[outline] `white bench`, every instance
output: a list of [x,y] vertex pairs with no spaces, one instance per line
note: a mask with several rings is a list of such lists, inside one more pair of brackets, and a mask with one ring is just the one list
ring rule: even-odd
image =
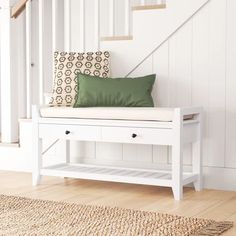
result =
[[[175,200],[180,200],[183,196],[183,186],[188,184],[193,183],[197,191],[201,190],[202,186],[201,159],[201,124],[202,108],[94,108],[71,108],[41,107],[33,106],[33,148],[34,152],[33,177],[33,185],[39,184],[41,175],[67,177],[76,178],[129,183],[172,187]],[[172,171],[167,171],[152,169],[137,169],[79,164],[74,164],[70,163],[69,150],[69,140],[126,143],[160,145],[168,145],[172,147]],[[42,138],[66,139],[67,152],[66,163],[45,167],[42,166]],[[183,172],[183,145],[186,143],[192,143],[192,172]]]

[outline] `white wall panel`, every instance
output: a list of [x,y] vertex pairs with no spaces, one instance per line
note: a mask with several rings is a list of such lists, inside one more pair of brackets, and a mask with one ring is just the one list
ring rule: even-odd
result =
[[[169,44],[169,92],[170,96],[169,105],[172,107],[176,107],[191,106],[191,96],[192,74],[192,22],[190,22],[187,24],[170,39]],[[191,164],[191,154],[192,150],[190,145],[186,145],[184,149],[184,164]]]
[[209,7],[209,63],[209,89],[208,93],[209,99],[208,124],[209,128],[208,157],[208,165],[213,166],[224,167],[225,145],[225,75],[226,71],[225,69],[226,57],[225,59],[226,31],[226,1],[211,0]]
[[139,145],[133,144],[127,145],[129,144],[124,144],[123,147],[123,160],[124,162],[129,161],[136,162],[151,163],[152,161],[153,155],[152,150],[152,146],[150,145]]
[[226,56],[227,54],[226,63],[227,61],[226,94],[226,147],[225,166],[231,168],[236,168],[236,110],[236,29],[235,24],[236,0],[227,0],[227,27],[226,32],[227,44]]
[[[169,90],[169,42],[168,42],[162,46],[159,50],[155,52],[152,58],[153,60],[153,73],[156,73],[156,82],[155,82],[152,95],[155,103],[155,106],[159,106],[168,107],[169,105],[169,99],[170,95]],[[168,160],[169,149],[168,146],[153,146],[153,162],[167,164]]]
[[96,143],[94,142],[81,142],[71,141],[71,157],[72,161],[76,161],[83,162],[86,160],[95,159],[96,155]]
[[208,164],[208,143],[209,139],[208,132],[208,127],[207,123],[208,119],[209,101],[208,102],[209,82],[209,32],[209,4],[200,12],[194,17],[193,22],[193,28],[192,57],[192,105],[198,106],[202,106],[204,110],[203,121],[203,164],[206,165]]
[[168,42],[162,46],[159,50],[154,53],[153,58],[153,72],[156,73],[156,82],[154,86],[152,95],[155,103],[155,106],[169,106],[170,93],[169,92],[169,42]]
[[169,43],[170,47],[169,48],[170,52],[169,53],[170,58],[169,59],[169,82],[170,106],[174,107],[179,106],[187,106],[191,105],[191,81],[192,73],[191,69],[192,57],[192,53],[191,49],[192,45],[192,26],[191,22],[186,25],[171,38]]
[[99,142],[101,143],[96,143],[96,159],[101,161],[101,164],[103,160],[106,161],[110,161],[111,163],[113,162],[122,160],[122,144],[114,143],[107,143]]

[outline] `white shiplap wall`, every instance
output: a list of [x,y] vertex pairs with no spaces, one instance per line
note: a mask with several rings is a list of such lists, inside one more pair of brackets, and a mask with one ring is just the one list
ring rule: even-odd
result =
[[[142,64],[132,75],[137,76],[144,74],[157,73],[157,81],[154,88],[153,95],[157,105],[166,106],[203,105],[205,110],[204,123],[204,149],[203,156],[204,164],[205,186],[209,188],[236,189],[236,144],[236,63],[236,0],[212,0],[179,31],[157,51]],[[80,142],[72,144],[72,157],[75,161],[79,160],[83,162],[113,164],[117,165],[146,167],[167,166],[171,161],[169,148],[145,145],[130,145]],[[1,148],[0,162],[3,169],[30,170],[31,151],[22,149],[13,155]],[[79,26],[75,22],[71,39],[71,50],[80,51]],[[37,57],[37,43],[34,48],[33,57],[34,62],[32,84],[36,87],[34,92],[37,96]],[[57,159],[62,145],[61,144],[47,153],[49,158],[44,158],[49,161]],[[21,141],[27,148],[31,147],[29,138],[25,141],[25,137],[31,136],[31,129],[27,128],[28,136],[21,129]],[[188,167],[191,163],[190,154],[191,148],[186,146],[184,162]],[[45,91],[51,91],[51,81],[50,72],[48,72],[48,79],[45,83]],[[73,8],[71,14],[72,20],[77,20],[78,8]],[[86,51],[95,49],[89,40],[86,44]],[[86,14],[86,21],[93,20],[93,16]],[[63,34],[63,22],[60,22],[60,33]],[[93,31],[92,25],[87,30],[87,35]],[[33,8],[37,6],[37,1],[33,1]],[[92,1],[85,1],[89,7]],[[63,46],[59,45],[58,50],[63,50]],[[37,27],[36,16],[33,23]],[[117,34],[122,34],[119,26]],[[70,0],[76,4],[79,0]],[[29,124],[20,123],[24,126]]]
[[[236,29],[234,23],[236,19],[235,13],[236,9],[236,2],[233,0],[212,0],[205,7],[186,24],[157,51],[144,62],[131,76],[138,76],[144,74],[157,73],[157,79],[153,93],[156,102],[161,106],[181,106],[198,105],[203,106],[205,111],[204,120],[204,141],[203,160],[205,168],[216,168],[216,172],[212,171],[212,175],[220,170],[223,172],[232,171],[236,166],[236,86]],[[171,162],[170,153],[172,152],[166,147],[160,147],[145,145],[141,146],[135,145],[109,144],[101,143],[82,143],[73,145],[79,151],[81,159],[74,151],[74,158],[89,162],[113,164],[117,164],[129,166],[133,165],[151,167],[153,162],[155,166],[161,164],[167,164]],[[191,147],[187,146],[185,149],[185,165],[191,165]]]

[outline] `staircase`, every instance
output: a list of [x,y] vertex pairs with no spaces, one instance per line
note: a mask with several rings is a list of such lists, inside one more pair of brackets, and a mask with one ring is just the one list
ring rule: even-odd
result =
[[174,34],[205,5],[209,1],[205,0],[196,1],[188,0],[181,1],[181,5],[178,1],[171,0],[173,1],[167,1],[167,4],[133,7],[132,10],[133,19],[132,34],[129,38],[121,38],[125,40],[117,42],[111,37],[101,42],[101,50],[106,49],[112,52],[112,71],[115,76],[126,76],[131,75],[133,71],[137,68],[161,46],[165,42]]
[[[18,118],[31,118],[31,105],[37,103],[41,104],[45,103],[45,93],[51,92],[53,77],[53,60],[52,53],[57,50],[80,51],[110,50],[112,58],[111,63],[113,76],[129,76],[165,42],[175,33],[209,1],[205,0],[184,0],[180,2],[176,0],[159,1],[111,0],[93,0],[89,1],[81,0],[20,0],[16,1],[3,1],[1,22],[7,22],[4,27],[10,32],[9,36],[2,34],[2,48],[6,47],[0,52],[3,59],[6,54],[11,55],[14,48],[19,55],[17,59],[11,57],[1,62],[2,67],[1,76],[4,89],[1,97],[3,110],[8,112],[1,113],[3,143],[14,143],[18,141]],[[11,73],[12,68],[23,68],[21,75],[17,80],[24,86],[23,90],[18,88],[18,94],[14,93],[12,89],[16,75]],[[19,99],[24,103],[22,107],[18,109],[18,113],[12,112]],[[93,15],[92,20],[87,17]],[[10,110],[5,108],[10,106]]]

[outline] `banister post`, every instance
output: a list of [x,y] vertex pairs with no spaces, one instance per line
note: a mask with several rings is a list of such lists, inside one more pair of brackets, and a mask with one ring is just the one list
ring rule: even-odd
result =
[[13,51],[15,43],[14,40],[17,40],[16,34],[14,38],[13,33],[14,33],[13,24],[11,17],[11,5],[13,1],[9,0],[1,0],[0,3],[1,10],[0,11],[0,20],[1,24],[0,31],[0,38],[1,44],[0,57],[1,71],[0,70],[1,85],[1,141],[6,143],[10,143],[18,141],[18,121],[17,123],[18,116],[17,93],[17,79],[14,74],[14,69],[16,69],[16,65],[14,65],[14,60],[16,59],[16,55]]

